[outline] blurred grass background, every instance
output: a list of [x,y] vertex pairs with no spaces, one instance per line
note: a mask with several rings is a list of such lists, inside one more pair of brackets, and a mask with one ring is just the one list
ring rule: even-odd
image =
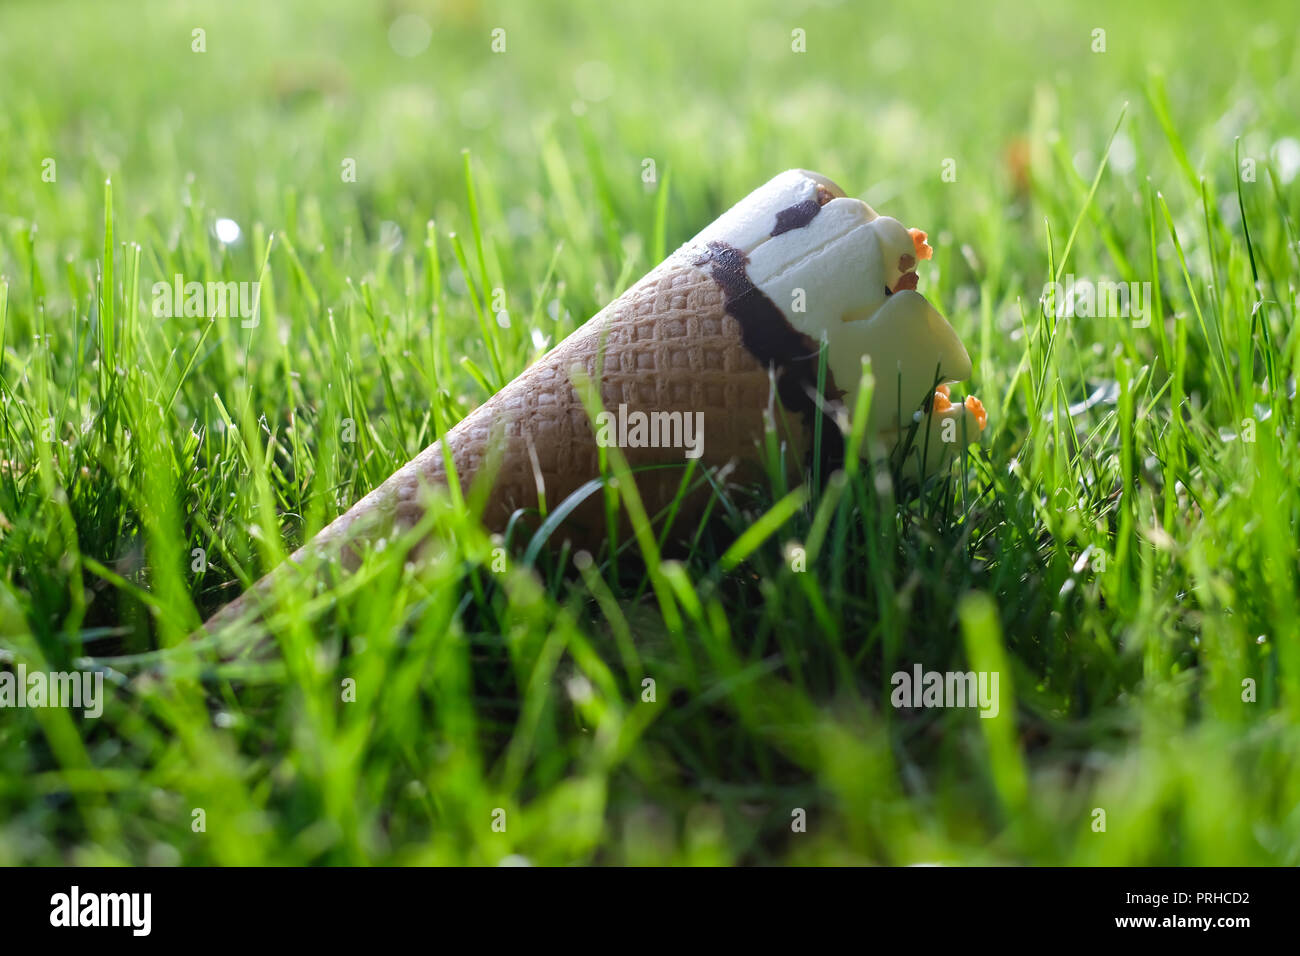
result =
[[[0,656],[30,667],[105,667],[114,694],[99,722],[56,710],[0,710],[0,863],[847,862],[1300,863],[1300,657],[1297,653],[1295,389],[1297,14],[1293,4],[950,4],[905,8],[843,3],[7,2],[0,5],[0,369],[4,406],[0,506]],[[285,594],[273,654],[225,663],[181,640],[198,621],[392,471],[736,199],[789,166],[816,168],[889,214],[929,230],[937,251],[920,282],[970,347],[991,430],[955,480],[901,503],[865,476],[818,495],[737,561],[724,526],[675,562],[600,561],[577,574],[562,554],[493,574],[491,543],[466,515],[443,510],[430,518],[446,548],[413,570],[396,547],[324,593]],[[1004,659],[1002,716],[889,708],[889,674],[917,662],[940,671]],[[1155,283],[1158,309],[1150,329],[1109,318],[1055,322],[1038,309],[1041,290],[1056,271]],[[151,317],[149,287],[179,272],[188,280],[263,281],[262,324]],[[481,328],[473,304],[500,288],[511,324]],[[742,529],[773,503],[761,488],[722,518]],[[785,560],[789,543],[809,544],[806,573]],[[239,224],[237,241],[218,241],[217,219]],[[344,678],[357,680],[357,702],[339,701]],[[344,417],[358,423],[355,445],[339,438]]]

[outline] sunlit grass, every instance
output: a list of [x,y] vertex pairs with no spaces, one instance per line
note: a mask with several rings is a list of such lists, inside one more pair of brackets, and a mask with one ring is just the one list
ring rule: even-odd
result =
[[[1118,4],[1026,17],[1009,5],[947,16],[924,31],[840,6],[736,12],[725,5],[609,5],[501,13],[472,4],[225,4],[209,9],[63,2],[0,7],[0,59],[9,77],[0,129],[0,657],[33,670],[102,667],[112,692],[99,721],[60,709],[0,709],[0,862],[299,863],[495,863],[514,853],[539,863],[954,862],[1300,864],[1300,662],[1296,548],[1300,485],[1295,423],[1297,241],[1295,11],[1280,3],[1245,27],[1231,10],[1184,14]],[[793,489],[773,448],[767,486],[723,490],[704,525],[629,537],[589,560],[518,529],[498,543],[449,499],[435,500],[422,528],[367,554],[353,576],[288,578],[276,589],[267,642],[188,639],[195,626],[440,435],[736,199],[783,168],[817,168],[887,212],[929,230],[937,251],[920,287],[964,337],[991,422],[981,446],[918,494],[868,467]],[[1001,715],[890,707],[890,675],[918,663],[928,670],[1001,669]],[[151,287],[178,274],[198,282],[260,281],[260,320],[153,317]],[[1149,320],[1058,317],[1039,302],[1045,283],[1067,277],[1152,283]],[[434,25],[429,50],[406,59],[389,47],[388,24],[407,9]],[[220,217],[242,230],[228,247],[213,232]],[[408,566],[409,549],[426,533],[437,543]],[[792,29],[807,30],[808,53],[790,51]],[[508,30],[507,52],[490,52],[496,26]]]

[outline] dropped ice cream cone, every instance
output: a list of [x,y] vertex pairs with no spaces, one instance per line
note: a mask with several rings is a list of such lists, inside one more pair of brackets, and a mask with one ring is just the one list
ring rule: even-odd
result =
[[[977,440],[984,414],[934,391],[936,383],[961,380],[970,374],[970,359],[952,328],[917,291],[916,261],[930,256],[925,234],[881,215],[816,173],[795,169],[779,175],[738,203],[448,432],[444,441],[462,487],[481,476],[491,481],[482,523],[501,531],[519,509],[537,511],[542,500],[552,509],[599,475],[600,441],[611,440],[620,445],[647,511],[652,517],[677,497],[688,457],[709,469],[734,466],[757,475],[769,420],[789,447],[788,459],[801,464],[811,453],[817,416],[824,415],[821,449],[825,474],[842,459],[844,441],[833,412],[854,402],[864,354],[870,356],[877,383],[870,410],[868,435],[892,448],[922,415],[931,417],[908,453],[918,455],[910,470],[933,472],[943,468],[961,441]],[[290,559],[297,564],[308,549],[348,561],[355,542],[413,526],[423,514],[426,490],[448,482],[443,443],[434,443],[339,518]],[[593,494],[566,517],[562,536],[584,543],[597,541],[606,527],[602,495]],[[593,382],[608,418],[592,423],[575,381]],[[247,594],[208,620],[208,629],[242,616],[250,604]],[[829,343],[822,392],[817,394],[821,341]]]

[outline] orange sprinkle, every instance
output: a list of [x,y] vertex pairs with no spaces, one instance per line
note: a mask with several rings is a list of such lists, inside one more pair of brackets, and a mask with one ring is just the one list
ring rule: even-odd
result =
[[946,397],[951,397],[951,390],[949,385],[947,383],[936,386],[936,392],[942,393]]
[[917,228],[908,229],[909,234],[913,241],[917,258],[921,260],[928,260],[932,258],[933,253],[933,249],[927,242],[927,233]]
[[988,418],[987,413],[982,403],[979,399],[972,395],[967,397],[964,402],[965,407],[975,415],[975,416],[981,432],[986,428]]
[[941,414],[949,411],[952,407],[947,386],[940,386],[936,390],[934,394],[932,405],[933,412],[937,414]]

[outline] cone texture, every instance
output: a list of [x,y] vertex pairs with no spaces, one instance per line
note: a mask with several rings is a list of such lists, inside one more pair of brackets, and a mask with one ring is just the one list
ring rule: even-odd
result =
[[[667,259],[445,435],[463,489],[486,468],[496,473],[482,522],[491,530],[502,530],[517,509],[537,509],[541,484],[549,510],[600,473],[596,432],[572,380],[571,369],[580,368],[590,382],[599,382],[603,408],[609,411],[703,413],[701,466],[720,467],[735,463],[755,468],[770,406],[783,438],[792,444],[791,460],[800,461],[808,445],[804,423],[773,400],[770,372],[743,346],[740,325],[726,310],[720,285],[683,250]],[[435,442],[305,546],[322,553],[351,541],[413,526],[422,517],[421,489],[447,483],[442,446]],[[569,538],[579,547],[592,547],[605,533],[603,495],[591,495],[567,520],[557,539]],[[636,484],[647,512],[652,517],[675,498],[683,475],[681,466],[636,474]],[[630,467],[687,463],[683,447],[622,448]],[[217,613],[207,626],[240,616],[246,602],[241,598]],[[686,527],[705,496],[698,495],[681,509],[676,527]],[[346,546],[340,555],[346,564],[353,563]]]
[[[756,444],[762,437],[770,389],[769,373],[742,345],[739,323],[724,311],[723,294],[714,278],[676,255],[655,269],[456,426],[445,437],[464,487],[485,467],[495,467],[495,480],[483,520],[487,527],[500,531],[517,508],[537,509],[540,482],[550,509],[599,473],[596,432],[572,380],[571,370],[579,367],[591,382],[599,381],[603,406],[607,411],[703,413],[701,465],[714,466],[756,458]],[[390,508],[398,527],[409,527],[420,519],[419,487],[446,482],[442,449],[435,443],[357,506],[359,510]],[[680,487],[681,468],[637,474],[637,485],[650,514],[667,505]],[[622,449],[631,467],[686,463],[683,448],[627,448]],[[603,507],[597,494],[575,513],[570,524],[579,538],[603,528]]]

